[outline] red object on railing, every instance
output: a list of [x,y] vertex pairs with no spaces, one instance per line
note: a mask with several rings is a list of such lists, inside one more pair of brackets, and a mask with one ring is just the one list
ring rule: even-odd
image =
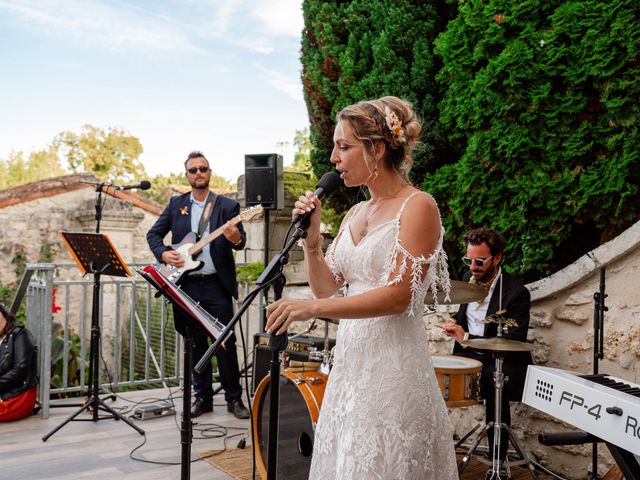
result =
[[57,289],[54,288],[52,291],[52,314],[55,314],[63,309],[59,306],[56,304],[56,293]]

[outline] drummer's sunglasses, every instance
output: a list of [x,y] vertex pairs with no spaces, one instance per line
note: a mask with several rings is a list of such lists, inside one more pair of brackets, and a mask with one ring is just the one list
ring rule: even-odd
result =
[[483,267],[485,263],[486,262],[492,258],[492,256],[490,256],[484,259],[478,258],[472,258],[467,256],[463,256],[462,259],[463,263],[467,266],[471,266],[474,261],[478,267]]

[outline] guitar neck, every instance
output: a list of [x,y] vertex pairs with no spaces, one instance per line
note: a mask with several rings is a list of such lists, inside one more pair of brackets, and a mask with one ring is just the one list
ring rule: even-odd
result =
[[[204,247],[209,243],[221,235],[224,229],[224,225],[219,227],[196,243],[188,250],[190,256],[196,255],[201,252]],[[237,215],[229,221],[235,225],[241,221],[241,215]]]

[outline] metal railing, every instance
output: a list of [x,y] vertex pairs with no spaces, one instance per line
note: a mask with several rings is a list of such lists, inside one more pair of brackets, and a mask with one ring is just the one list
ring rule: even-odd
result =
[[[116,387],[151,387],[178,383],[181,377],[181,342],[177,340],[172,320],[172,311],[162,298],[155,298],[155,290],[141,277],[135,275],[129,278],[102,276],[100,284],[100,301],[99,320],[101,328],[100,369],[100,385]],[[28,286],[22,289],[26,302],[26,323],[36,339],[39,352],[39,399],[42,417],[48,418],[51,396],[63,396],[87,390],[87,381],[91,326],[93,275],[79,278],[75,264],[29,264],[23,280]],[[51,311],[53,306],[62,307],[56,312]],[[21,303],[22,298],[16,298],[14,305]],[[131,269],[140,265],[130,264]]]

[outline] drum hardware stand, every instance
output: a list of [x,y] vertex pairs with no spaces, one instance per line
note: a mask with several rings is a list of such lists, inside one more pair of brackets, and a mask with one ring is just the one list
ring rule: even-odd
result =
[[[526,464],[532,479],[536,479],[535,469],[509,426],[502,422],[502,392],[505,382],[509,380],[504,374],[502,369],[504,352],[494,351],[495,366],[493,378],[494,382],[495,414],[493,422],[489,422],[485,426],[459,464],[459,475],[463,472],[483,437],[492,429],[494,433],[492,455],[492,468],[486,473],[486,480],[507,480],[511,478],[508,469],[509,465]],[[516,462],[503,461],[500,457],[500,450],[501,438],[503,428],[508,435],[507,442],[511,441],[517,453],[522,459]],[[507,319],[492,320],[498,324],[497,337],[503,337],[503,325]],[[456,447],[478,429],[478,424],[471,432],[464,436],[463,440],[459,441]]]
[[[494,433],[492,459],[492,468],[487,473],[486,480],[506,480],[510,478],[510,474],[504,475],[504,462],[500,457],[500,448],[502,429],[506,431],[508,435],[508,441],[511,441],[516,451],[527,465],[532,479],[536,479],[535,470],[511,429],[509,426],[501,422],[502,414],[502,392],[505,381],[509,381],[502,371],[503,357],[502,352],[494,352],[495,364],[494,378],[495,390],[495,421],[487,423],[482,431],[478,436],[467,453],[464,456],[459,466],[459,474],[463,472],[483,437],[492,429]],[[479,427],[477,426],[462,439],[465,440]],[[516,463],[506,461],[507,465],[515,465]],[[462,442],[461,440],[456,446]]]
[[[115,276],[131,276],[130,271],[107,236],[100,234],[100,223],[102,215],[102,190],[106,183],[96,183],[96,190],[97,194],[95,205],[96,233],[74,233],[61,231],[60,234],[72,257],[76,262],[80,270],[85,274],[89,273],[94,275],[91,321],[91,333],[89,357],[88,384],[87,398],[81,408],[48,433],[41,438],[45,443],[51,436],[71,421],[81,421],[85,419],[75,419],[79,414],[86,410],[91,410],[92,416],[91,421],[95,422],[105,419],[121,420],[144,436],[144,431],[127,418],[107,405],[99,396],[100,384],[100,344],[101,340],[100,321],[100,277],[104,274]],[[99,410],[107,412],[110,416],[99,417]],[[110,398],[115,401],[115,395],[111,394]]]
[[[289,259],[289,251],[299,240],[305,238],[308,225],[308,216],[306,221],[301,221],[289,240],[280,252],[274,256],[256,282],[256,288],[247,295],[230,321],[217,340],[209,348],[196,365],[195,370],[200,372],[228,335],[232,332],[235,325],[259,293],[273,283],[277,297],[287,281],[282,272]],[[269,345],[272,351],[272,357],[270,365],[270,394],[267,480],[276,480],[277,470],[278,429],[280,381],[280,352],[284,351],[288,343],[288,338],[286,332],[280,335],[270,334]],[[252,442],[255,449],[257,443],[254,431]]]

